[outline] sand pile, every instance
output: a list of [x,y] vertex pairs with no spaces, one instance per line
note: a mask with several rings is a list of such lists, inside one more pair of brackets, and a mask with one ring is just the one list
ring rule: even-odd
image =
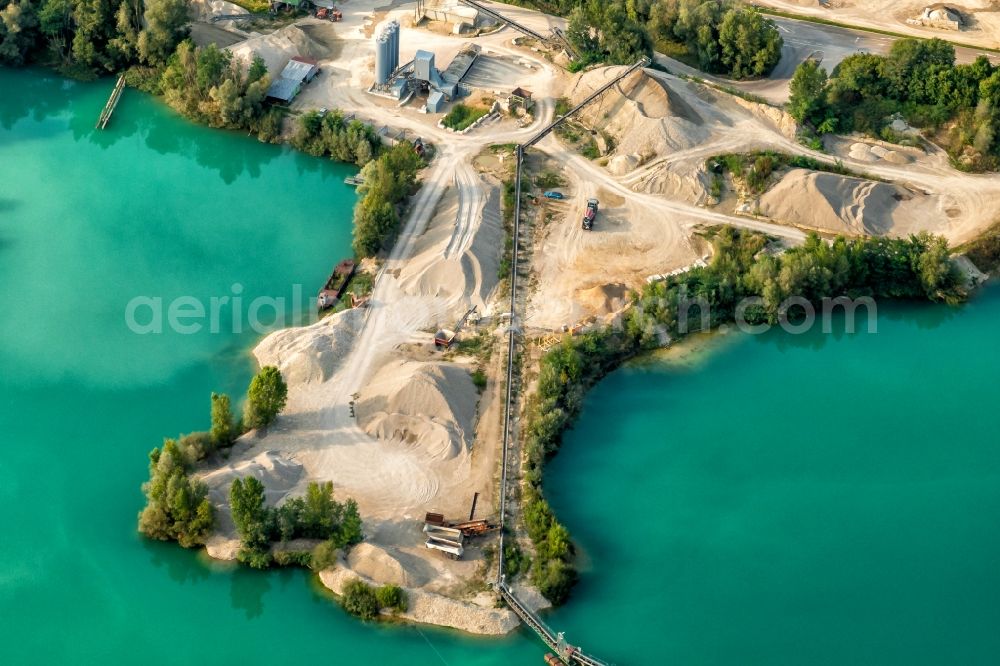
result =
[[250,460],[237,462],[220,468],[205,475],[202,479],[209,488],[212,499],[217,503],[222,502],[228,504],[228,492],[233,480],[252,476],[262,481],[265,487],[265,498],[270,505],[278,504],[303,478],[304,470],[301,464],[276,451],[267,450]]
[[[709,134],[702,117],[665,83],[640,71],[626,78],[582,111],[581,116],[586,126],[611,134],[616,141],[615,155],[612,159],[615,168],[621,174],[655,156],[690,148],[705,140]],[[575,105],[623,70],[617,66],[592,70],[579,75],[571,86],[568,96]],[[620,156],[626,156],[621,160],[615,160]]]
[[911,162],[912,158],[904,153],[876,145],[871,145],[860,142],[856,142],[851,145],[849,154],[850,158],[860,161],[869,162],[876,162],[883,161],[895,164],[907,164]]
[[209,498],[215,509],[216,519],[215,532],[207,544],[209,555],[214,558],[223,560],[234,559],[240,546],[232,519],[229,504],[229,492],[233,481],[238,478],[256,477],[264,484],[266,502],[272,506],[279,505],[305,476],[305,470],[300,463],[279,452],[269,450],[261,453],[252,459],[232,463],[201,476],[209,491]]
[[283,329],[270,334],[260,342],[254,350],[254,355],[261,366],[274,365],[280,369],[286,381],[291,385],[327,381],[339,367],[363,325],[364,309],[351,309],[327,317],[307,327]]
[[833,233],[884,234],[894,226],[893,216],[900,201],[912,197],[907,191],[895,185],[802,169],[793,169],[760,198],[759,207],[763,214],[777,221]]
[[409,579],[406,571],[401,563],[386,550],[370,543],[365,542],[352,547],[347,558],[347,566],[359,574],[379,584],[392,584],[404,587],[409,584]]
[[[474,305],[484,311],[498,282],[498,266],[504,235],[500,215],[499,188],[482,182],[473,174],[475,181],[458,183],[444,194],[437,212],[423,235],[418,239],[413,256],[402,268],[396,280],[406,294],[436,297],[449,304],[448,317],[440,325],[450,325],[458,314]],[[466,204],[460,205],[459,190],[466,187]],[[488,187],[488,196],[482,197],[482,190]]]
[[360,393],[356,406],[359,424],[369,435],[384,441],[391,441],[416,450],[434,460],[447,460],[468,454],[474,437],[473,431],[478,395],[467,369],[452,364],[397,360],[382,367]]
[[249,14],[248,10],[233,3],[222,0],[191,0],[189,7],[189,12],[191,16],[200,20],[206,20],[215,16],[224,16],[245,14]]
[[290,25],[265,35],[256,35],[229,48],[236,57],[249,64],[255,54],[260,56],[265,62],[272,78],[278,76],[290,58],[297,56],[318,60],[334,58],[337,50],[337,39],[334,32],[335,28],[328,22],[315,22],[302,22]]
[[585,307],[595,314],[601,315],[619,311],[628,301],[628,288],[623,283],[614,283],[592,287],[588,289],[581,289],[576,292],[577,300]]

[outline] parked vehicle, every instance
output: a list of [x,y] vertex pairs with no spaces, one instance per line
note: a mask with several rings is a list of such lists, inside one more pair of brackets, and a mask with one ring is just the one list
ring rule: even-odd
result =
[[587,208],[583,217],[582,228],[585,230],[592,230],[595,218],[599,208],[599,201],[596,199],[589,199],[587,203]]
[[566,196],[562,193],[558,191],[546,191],[543,195],[547,198],[557,200],[561,200],[566,199]]

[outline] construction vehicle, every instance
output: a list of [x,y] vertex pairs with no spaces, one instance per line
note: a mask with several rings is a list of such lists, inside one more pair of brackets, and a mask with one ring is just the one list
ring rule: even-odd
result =
[[475,313],[477,308],[473,305],[462,317],[456,325],[454,330],[445,329],[441,329],[435,334],[434,343],[436,348],[448,349],[452,345],[461,329],[465,326],[466,322],[470,321]]
[[582,228],[585,230],[592,230],[595,218],[599,208],[599,201],[596,199],[589,199],[587,203],[587,208],[583,217]]

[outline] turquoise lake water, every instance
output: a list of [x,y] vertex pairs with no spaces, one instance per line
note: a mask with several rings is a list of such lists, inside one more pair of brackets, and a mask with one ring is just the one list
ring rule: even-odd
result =
[[[171,664],[213,660],[220,664],[270,664],[302,659],[340,663],[541,664],[542,649],[525,631],[501,640],[483,640],[425,627],[362,624],[346,616],[303,571],[256,572],[210,564],[195,552],[144,540],[134,531],[148,451],[166,436],[206,427],[210,391],[242,395],[253,369],[248,352],[259,336],[250,330],[234,333],[225,308],[220,334],[133,334],[125,324],[125,307],[136,296],[212,298],[239,295],[291,298],[296,283],[309,295],[349,248],[352,193],[342,182],[351,169],[233,134],[192,126],[149,98],[129,89],[105,132],[92,129],[112,83],[73,84],[39,71],[0,71],[0,444],[0,663]],[[589,396],[584,415],[547,472],[552,502],[584,550],[585,571],[571,603],[548,617],[569,639],[618,664],[1000,664],[1000,445],[994,414],[1000,358],[992,337],[1000,322],[1000,289],[990,289],[964,308],[882,307],[878,335],[734,337],[696,362],[646,362],[612,374]]]

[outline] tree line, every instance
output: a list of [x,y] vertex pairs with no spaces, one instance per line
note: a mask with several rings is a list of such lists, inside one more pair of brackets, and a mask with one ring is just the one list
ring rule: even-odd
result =
[[391,246],[399,230],[402,204],[417,188],[417,172],[426,165],[409,142],[401,141],[364,166],[359,174],[363,182],[358,191],[363,196],[354,209],[353,249],[359,257],[372,256]]
[[267,428],[284,407],[287,399],[287,387],[276,367],[266,366],[251,380],[242,418],[233,416],[229,395],[211,394],[211,425],[209,431],[191,433],[175,439],[166,439],[162,448],[154,448],[149,454],[149,480],[142,485],[147,504],[139,514],[139,531],[148,537],[160,540],[176,540],[185,548],[203,544],[214,526],[214,512],[204,484],[191,476],[195,466],[214,452],[231,447],[239,436],[253,428]]
[[644,287],[620,321],[574,337],[568,336],[541,358],[536,392],[529,398],[525,442],[525,484],[522,503],[525,525],[537,551],[529,575],[542,594],[556,604],[566,601],[576,577],[573,548],[566,528],[559,523],[541,490],[544,462],[558,451],[563,433],[580,412],[585,394],[598,380],[627,359],[662,345],[664,332],[675,340],[702,327],[701,309],[682,307],[685,302],[701,301],[710,307],[710,327],[734,320],[737,306],[743,299],[757,296],[760,300],[745,311],[747,323],[772,323],[789,314],[781,311],[782,303],[790,296],[801,296],[814,303],[830,296],[865,296],[955,302],[966,297],[964,282],[951,259],[946,240],[925,233],[905,239],[871,238],[823,240],[811,233],[804,244],[776,256],[764,251],[769,241],[763,234],[726,227],[715,228],[706,234],[714,249],[710,264]]
[[188,3],[184,0],[19,0],[8,2],[0,12],[0,64],[19,65],[34,62],[52,64],[66,73],[80,77],[93,77],[100,74],[119,71],[131,65],[162,66],[173,51],[177,43],[187,35]]
[[[290,498],[277,507],[267,507],[265,500],[265,486],[256,477],[236,478],[230,487],[230,506],[234,522],[241,539],[241,547],[236,558],[241,562],[255,568],[268,568],[272,563],[271,544],[300,538],[325,540],[321,548],[315,552],[317,560],[323,560],[327,565],[331,553],[362,541],[362,523],[356,502],[352,498],[341,504],[333,498],[333,486],[331,482],[320,483],[310,482],[304,497]],[[312,563],[311,555],[308,564]]]
[[829,73],[814,60],[807,60],[796,69],[790,88],[789,113],[798,120],[811,126],[820,133],[860,131],[892,141],[899,138],[891,127],[892,118],[898,113],[912,125],[938,133],[958,167],[975,170],[995,170],[1000,166],[1000,71],[983,55],[970,64],[956,64],[954,46],[941,40],[902,39],[895,42],[886,56],[858,52],[847,57]]
[[570,44],[580,57],[572,68],[579,69],[591,63],[631,64],[643,56],[651,56],[654,47],[684,60],[706,72],[724,75],[739,79],[767,75],[779,61],[783,41],[774,23],[755,9],[732,0],[553,0],[549,1],[520,2],[568,18],[566,34]]

